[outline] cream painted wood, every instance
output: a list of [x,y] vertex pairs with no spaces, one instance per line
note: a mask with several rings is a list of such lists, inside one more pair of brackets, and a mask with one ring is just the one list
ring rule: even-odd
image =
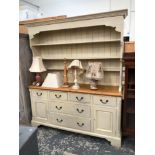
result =
[[116,115],[116,136],[121,137],[121,131],[120,133],[121,129],[121,112],[122,106],[121,102],[122,102],[121,98],[117,98],[117,102]]
[[[38,90],[33,89],[33,92],[31,88],[30,90],[31,94],[32,117],[32,125],[45,125],[54,127],[75,132],[106,138],[107,140],[111,141],[111,144],[117,147],[121,147],[121,130],[120,126],[121,118],[121,97],[116,97],[99,95],[95,95],[78,93],[74,93],[68,92],[68,97],[65,101],[61,101],[53,99],[51,99],[49,95],[47,95],[47,99],[46,100],[42,100],[37,98],[33,96],[34,92],[38,92]],[[100,101],[100,98],[105,100],[108,99],[109,101],[108,105],[96,104],[96,101]],[[77,97],[85,97],[85,98],[87,102],[76,102],[75,100],[77,95],[80,95]],[[67,92],[56,91],[52,91],[53,93],[57,93],[58,92],[62,94]],[[46,90],[47,94],[51,91]],[[83,131],[87,131],[86,133]]]
[[120,41],[120,32],[116,32],[114,29],[114,28],[102,26],[98,27],[93,27],[81,28],[70,30],[64,30],[58,31],[42,32],[36,35],[34,39],[33,40],[33,44],[32,42],[31,46],[35,46],[60,45],[74,44],[95,43],[101,43],[114,42],[119,43]]
[[77,104],[73,103],[61,102],[56,102],[52,101],[54,102],[49,102],[49,110],[54,112],[68,114],[75,115],[81,117],[90,117],[91,113],[90,106]]
[[49,98],[52,100],[62,101],[60,100],[65,101],[66,101],[68,97],[68,94],[66,92],[54,91],[50,91],[49,94]]
[[[50,127],[59,129],[69,131],[78,133],[86,135],[95,136],[95,137],[104,138],[111,142],[111,145],[115,147],[120,148],[121,146],[121,137],[109,136],[104,134],[100,134],[92,132],[86,131],[75,129],[70,128],[66,127],[64,127],[56,125],[50,123],[46,123],[42,122],[42,125],[48,126]],[[40,122],[32,120],[32,122],[31,120],[32,126],[36,126],[40,125]]]
[[[45,64],[47,69],[53,69],[56,71],[63,70],[63,66],[55,64],[52,68],[50,64],[45,61],[49,61],[53,62],[59,60],[60,63],[63,64],[63,59],[66,58],[69,60],[78,59],[82,60],[86,65],[89,59],[103,61],[103,64],[108,61],[112,63],[107,67],[104,68],[104,74],[105,76],[103,80],[99,81],[99,84],[102,85],[119,86],[119,91],[121,91],[121,78],[122,74],[121,69],[122,69],[121,62],[122,56],[123,26],[123,19],[127,14],[126,10],[121,11],[117,11],[83,16],[67,18],[62,20],[59,20],[28,25],[28,27],[30,38],[30,43],[32,50],[34,56],[41,56],[45,62]],[[82,79],[80,76],[79,82],[87,84],[90,82],[85,78],[84,74]],[[69,82],[73,82],[73,78],[72,75],[69,75]],[[115,64],[113,63],[117,62],[117,66],[112,67],[111,64]]]
[[[121,32],[123,23],[122,24],[123,18],[122,16],[118,16],[116,17],[100,18],[96,19],[84,20],[68,22],[56,23],[54,25],[54,23],[50,25],[43,25],[32,27],[29,26],[34,24],[29,24],[28,27],[28,32],[30,36],[30,38],[31,40],[34,36],[36,34],[42,31],[42,32],[47,31],[61,30],[66,29],[70,29],[82,27],[99,26],[103,25],[107,26],[114,27],[116,31]],[[66,20],[62,20],[60,21],[64,21]],[[37,27],[37,29],[35,28]]]
[[74,93],[69,93],[68,95],[68,99],[69,101],[73,101],[79,103],[88,103],[89,105],[90,101],[90,95],[88,94]]
[[[37,49],[39,52],[41,57],[46,60],[50,60],[48,59],[55,60],[60,59],[60,60],[65,58],[70,59],[82,59],[80,60],[87,59],[120,59],[120,52],[119,54],[120,49],[119,46],[116,45],[119,43],[107,43],[105,44],[97,43],[93,45],[91,44],[84,44],[70,45],[54,46],[50,46],[32,47]],[[98,54],[94,54],[97,52],[98,50]],[[83,51],[85,52],[82,52]]]
[[[118,71],[119,73],[120,69],[120,60],[116,60],[118,59],[114,60],[103,60],[105,61],[101,60],[97,60],[100,61],[103,63],[103,70],[106,71]],[[60,70],[64,70],[64,65],[61,60],[56,60],[50,61],[52,60],[47,60],[43,62],[45,63],[44,64],[48,70],[53,70],[51,71]],[[87,64],[89,60],[82,60],[82,64],[83,68],[86,68]],[[67,65],[68,67],[71,62],[71,60],[67,60]]]
[[111,135],[115,135],[116,129],[116,109],[112,108],[104,107],[105,108],[101,107],[94,106],[94,132],[102,134]]
[[34,90],[36,91],[32,90],[31,93],[32,97],[37,99],[40,100],[44,100],[45,99],[46,100],[48,96],[48,92],[47,91],[39,90]]
[[32,106],[32,114],[33,120],[39,121],[42,122],[48,122],[48,115],[47,108],[48,104],[47,106],[47,101],[40,101],[36,100],[38,101],[32,100],[31,104]]
[[[34,56],[41,56],[48,71],[48,72],[59,71],[62,77],[63,75],[63,63],[65,57],[68,64],[74,59],[80,59],[85,70],[86,68],[88,61],[102,61],[104,68],[104,78],[97,83],[100,85],[119,86],[119,91],[122,92],[122,66],[123,44],[123,31],[124,19],[127,14],[127,10],[121,10],[106,13],[102,13],[68,18],[60,20],[52,20],[47,22],[43,22],[31,24],[28,25],[28,29],[31,48]],[[56,128],[94,136],[105,138],[110,141],[113,146],[120,147],[121,145],[121,130],[120,126],[121,122],[121,97],[97,95],[93,94],[87,94],[58,91],[44,91],[40,90],[37,95],[38,90],[30,89],[32,112],[32,125],[44,125]],[[78,78],[80,84],[89,84],[89,80],[85,78],[85,71]],[[73,76],[71,72],[68,72],[68,81],[73,84]]]
[[117,105],[117,97],[105,96],[98,95],[94,95],[92,96],[93,100],[93,104],[94,104],[102,106],[107,106],[116,107]]
[[53,122],[52,120],[53,124],[60,126],[63,126],[75,129],[83,130],[88,131],[90,131],[91,127],[91,120],[89,119],[84,118],[76,117],[70,115],[58,114],[56,113],[52,115],[53,117]]

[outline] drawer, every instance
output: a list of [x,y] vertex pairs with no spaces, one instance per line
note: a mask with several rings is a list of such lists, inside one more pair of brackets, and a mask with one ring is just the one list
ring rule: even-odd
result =
[[81,105],[77,104],[65,103],[58,102],[60,103],[56,102],[51,102],[49,103],[50,105],[50,109],[51,113],[53,110],[53,112],[62,113],[74,115],[82,117],[90,117],[90,106]]
[[38,90],[32,90],[31,93],[32,97],[38,99],[46,99],[47,101],[48,95],[48,91]]
[[90,95],[88,94],[74,93],[69,93],[69,100],[71,101],[83,103],[90,103]]
[[66,92],[56,91],[53,91],[49,92],[49,97],[50,99],[59,101],[60,100],[67,100],[67,93]]
[[91,127],[91,121],[90,119],[80,118],[72,116],[67,115],[55,114],[53,116],[53,124],[60,126],[62,126],[75,129],[87,131],[90,131]]
[[115,107],[117,104],[117,98],[115,97],[107,96],[93,95],[93,104],[96,104],[104,106],[108,106]]
[[[54,102],[49,102],[49,110],[52,112],[65,113],[67,111],[67,107],[66,107],[65,103],[61,102],[52,101]],[[66,103],[66,104],[67,104],[68,103]]]
[[75,104],[74,106],[73,104],[73,110],[72,111],[73,115],[76,115],[82,117],[90,117],[91,115],[91,110],[90,106],[87,106]]

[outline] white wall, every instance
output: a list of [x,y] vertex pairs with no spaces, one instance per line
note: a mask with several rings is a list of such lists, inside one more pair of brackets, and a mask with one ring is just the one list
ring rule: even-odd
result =
[[20,1],[19,10],[19,19],[20,21],[25,20],[37,18],[41,18],[41,14],[40,9],[37,5],[35,6],[36,5],[32,5],[23,1]]
[[128,16],[125,20],[124,35],[128,35],[130,36],[130,40],[134,40],[135,35],[134,34],[134,24],[135,10],[134,6],[135,0],[25,0],[39,6],[42,11],[43,14],[42,17],[54,16],[63,15],[67,15],[68,17],[73,16],[89,14],[94,13],[110,11],[115,10],[124,9],[128,9]]

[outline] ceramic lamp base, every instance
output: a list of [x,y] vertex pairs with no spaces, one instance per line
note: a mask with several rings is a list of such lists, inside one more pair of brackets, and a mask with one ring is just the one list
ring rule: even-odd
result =
[[37,80],[33,82],[32,85],[37,86],[41,86],[42,82],[41,74],[40,73],[36,73],[35,80]]
[[73,85],[72,88],[73,89],[79,89],[80,88],[79,84],[75,84],[77,85]]
[[70,86],[66,84],[65,84],[63,85],[62,86],[62,87],[67,88]]

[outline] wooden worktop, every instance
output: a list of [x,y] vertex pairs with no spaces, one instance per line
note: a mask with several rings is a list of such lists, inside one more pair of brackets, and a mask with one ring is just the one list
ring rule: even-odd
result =
[[76,90],[71,88],[71,87],[66,88],[60,87],[59,88],[45,87],[39,86],[41,87],[35,86],[29,86],[29,89],[33,89],[48,90],[62,91],[69,92],[74,92],[81,93],[92,94],[101,95],[114,96],[121,97],[122,95],[122,93],[118,91],[118,87],[116,86],[98,86],[98,90],[91,90],[89,89],[89,85],[80,85],[80,89]]

